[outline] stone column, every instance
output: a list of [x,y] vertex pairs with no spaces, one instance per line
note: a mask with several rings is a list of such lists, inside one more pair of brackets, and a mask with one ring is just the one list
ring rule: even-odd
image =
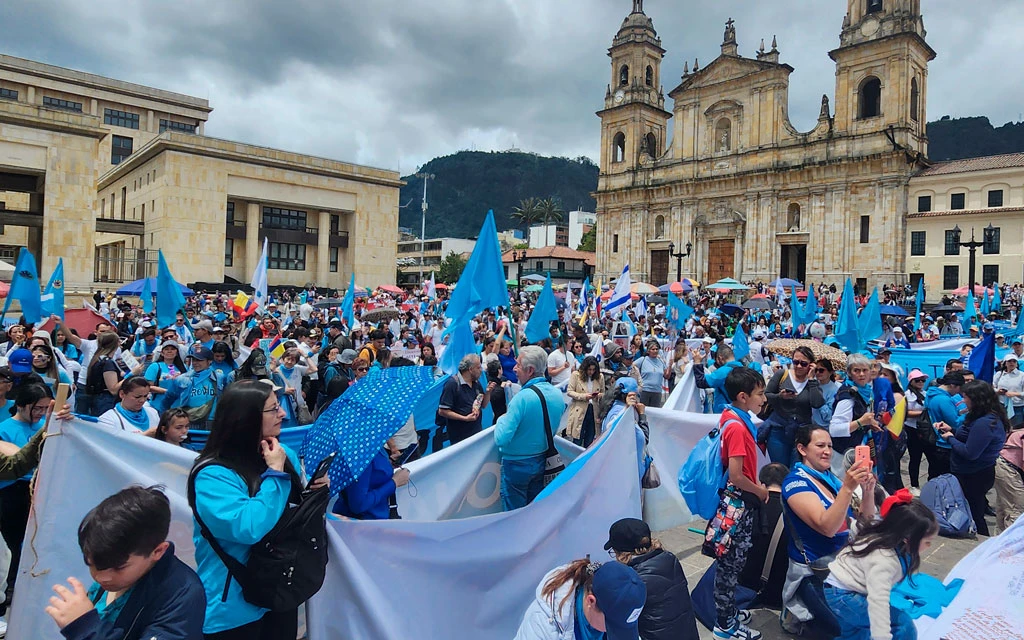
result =
[[247,206],[246,217],[245,269],[247,274],[252,274],[255,270],[261,254],[262,248],[262,241],[259,234],[260,212],[260,207],[259,203],[250,202]]
[[36,104],[36,94],[35,87],[30,85],[27,89],[27,94],[26,99],[28,103],[32,104]]
[[158,132],[158,128],[155,125],[155,118],[153,110],[147,110],[147,118],[146,131],[155,133]]
[[329,279],[330,251],[329,247],[330,229],[330,212],[324,211],[320,211],[318,215],[318,237],[316,267],[314,275],[317,286],[325,286]]

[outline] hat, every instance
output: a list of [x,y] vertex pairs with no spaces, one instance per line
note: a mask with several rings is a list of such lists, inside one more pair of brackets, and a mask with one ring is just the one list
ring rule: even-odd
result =
[[16,374],[26,374],[32,372],[32,353],[27,349],[23,348],[19,348],[12,351],[8,354],[8,365],[12,372]]
[[159,346],[158,351],[162,351],[164,348],[171,347],[178,349],[180,345],[176,341],[172,340],[164,340]]
[[208,320],[202,320],[193,326],[194,329],[203,329],[209,332],[212,332],[213,328],[212,322]]
[[636,381],[632,377],[626,376],[618,379],[615,383],[617,387],[626,393],[634,393],[638,392],[638,386]]
[[1011,345],[1012,344],[1024,344],[1024,343],[1020,337],[1015,337],[1012,341]]
[[153,327],[153,323],[147,320],[144,321],[139,324],[144,329]]
[[350,349],[344,349],[338,357],[338,361],[344,364],[350,364],[358,357],[358,353],[354,350]]
[[596,600],[597,608],[605,614],[606,640],[638,640],[638,621],[646,601],[646,587],[634,569],[620,562],[608,562],[603,564],[595,571],[592,581],[591,590]]
[[707,336],[703,338],[703,342],[707,344],[712,344],[716,343],[714,339],[708,336]]
[[261,378],[257,380],[257,382],[271,386],[272,390],[277,391],[281,389],[281,386],[275,384],[273,380],[269,378]]
[[994,331],[995,327],[993,323],[989,322],[985,322],[982,326],[982,331],[989,332]]
[[923,321],[931,322],[934,320],[933,317],[929,315],[924,317]]
[[995,337],[996,339],[1000,339],[1001,338],[1005,340],[1005,335],[1000,333],[997,333]]
[[912,382],[913,380],[921,378],[927,379],[929,376],[919,369],[912,369],[908,375],[908,382]]
[[893,330],[893,333],[903,333],[903,331],[902,327],[898,326],[894,326],[892,330]]
[[221,333],[225,332],[225,329],[221,326],[214,326],[212,330],[213,333]]
[[340,320],[332,320],[328,325],[328,329],[332,329],[343,330],[343,325]]
[[649,526],[642,520],[634,518],[625,518],[617,521],[610,527],[608,540],[604,546],[604,550],[626,551],[630,552],[649,547],[651,543],[651,532]]
[[189,356],[194,359],[205,360],[209,361],[213,359],[213,353],[209,348],[201,346],[194,346],[189,352]]
[[1015,361],[1017,363],[1018,359],[1017,355],[1011,352],[1007,354],[1002,358],[1002,362]]
[[877,353],[879,354],[877,355],[890,354],[890,356],[892,352],[888,347],[880,349]]

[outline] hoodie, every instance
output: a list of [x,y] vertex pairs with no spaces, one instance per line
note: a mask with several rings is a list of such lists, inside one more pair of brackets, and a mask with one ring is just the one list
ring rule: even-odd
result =
[[[558,572],[565,568],[565,564],[548,572],[537,586],[534,599],[526,611],[514,640],[574,640],[575,600],[571,593],[572,583],[567,581],[550,596],[546,598],[541,594],[545,584]],[[565,598],[569,598],[560,609],[556,607]]]
[[[948,392],[937,386],[933,386],[928,389],[926,393],[925,405],[932,423],[943,422],[952,427],[955,433],[961,425],[964,417],[960,414],[955,400]],[[949,449],[950,445],[943,438],[939,437],[936,443],[937,448]]]

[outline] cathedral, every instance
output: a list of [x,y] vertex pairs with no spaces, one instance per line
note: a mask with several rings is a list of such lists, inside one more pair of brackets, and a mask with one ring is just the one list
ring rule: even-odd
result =
[[837,48],[827,53],[837,66],[834,99],[823,96],[817,125],[809,132],[796,131],[788,117],[788,82],[794,68],[781,61],[778,43],[761,44],[754,58],[740,56],[735,22],[728,19],[719,56],[703,65],[699,59],[683,65],[681,81],[669,93],[671,112],[666,107],[661,65],[665,51],[641,0],[633,0],[633,10],[624,20],[610,47],[611,77],[601,112],[600,178],[597,193],[597,275],[608,280],[629,263],[633,279],[661,285],[682,276],[709,283],[724,277],[767,282],[781,276],[808,282],[842,283],[849,276],[861,289],[906,280],[906,224],[909,178],[923,166],[927,156],[926,107],[928,63],[937,55],[926,41],[919,0],[849,0]]

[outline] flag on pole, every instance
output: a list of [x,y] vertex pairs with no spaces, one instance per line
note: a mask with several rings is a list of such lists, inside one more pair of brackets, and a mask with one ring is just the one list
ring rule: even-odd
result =
[[141,299],[142,309],[144,313],[149,314],[153,313],[154,309],[152,286],[150,278],[146,278],[140,295]]
[[989,296],[986,288],[983,285],[983,290],[981,295],[982,299],[980,307],[980,315],[983,320],[987,318],[990,312],[990,305]]
[[571,283],[568,284],[566,289],[565,308],[563,315],[563,323],[568,327],[572,322],[573,307],[572,304],[572,292]]
[[803,310],[803,315],[804,323],[808,325],[816,321],[818,314],[818,305],[813,286],[809,286],[807,290],[808,292],[807,298]]
[[[795,285],[791,285],[790,308],[791,317],[793,325],[794,333],[799,324],[806,324],[803,315],[803,311],[798,302]],[[776,287],[777,291],[781,285],[777,283]],[[782,301],[780,298],[779,302],[781,308]]]
[[356,286],[354,272],[351,274],[349,286],[342,301],[341,308],[341,316],[349,331],[353,331],[355,322],[354,313],[354,304],[355,290]]
[[620,309],[619,321],[626,325],[626,330],[630,339],[639,332],[635,324],[627,313],[625,307]]
[[851,279],[847,278],[845,284],[840,305],[834,336],[837,342],[851,353],[860,351],[858,318],[856,312],[856,302]]
[[862,311],[858,320],[858,332],[859,330],[861,349],[865,346],[868,341],[878,338],[883,334],[884,329],[881,319],[880,304],[877,287],[873,291],[866,305]]
[[581,291],[577,308],[578,324],[581,328],[585,326],[589,313],[589,296],[590,282],[588,277],[584,282]]
[[42,316],[47,317],[54,314],[64,321],[64,310],[65,306],[64,293],[64,276],[63,259],[60,258],[57,265],[52,274],[40,299]]
[[284,341],[280,336],[276,336],[271,342],[268,347],[269,354],[272,358],[279,359],[284,355],[286,349]]
[[550,275],[548,274],[535,306],[530,316],[525,331],[525,337],[529,343],[536,343],[550,337],[550,322],[558,320],[557,305],[553,292]]
[[432,270],[429,280],[425,284],[425,292],[429,300],[436,300],[436,288],[434,272]]
[[0,319],[6,316],[12,301],[16,300],[20,303],[25,320],[30,324],[34,324],[40,321],[42,311],[41,306],[39,281],[34,256],[24,246],[19,253],[9,290]]
[[268,277],[267,273],[268,267],[268,239],[264,238],[261,257],[252,277],[251,285],[254,291],[253,300],[258,311],[265,309],[268,302]]
[[620,307],[627,306],[631,303],[631,283],[629,265],[627,264],[624,268],[617,282],[612,295],[608,302],[604,307],[606,313],[610,313]]
[[157,298],[156,303],[157,323],[159,327],[168,327],[175,324],[177,312],[184,308],[186,302],[180,286],[174,279],[163,255],[161,249],[158,254]]
[[977,317],[978,313],[973,293],[973,287],[969,287],[965,304],[965,308],[962,317],[964,330],[968,331],[972,323],[973,319]]
[[921,277],[918,282],[917,293],[915,299],[916,306],[915,307],[915,316],[913,328],[915,332],[921,329],[921,323],[922,307],[924,300],[923,277]]
[[977,379],[992,384],[994,376],[995,362],[995,355],[994,332],[988,332],[983,334],[983,338],[975,348],[971,351],[967,365],[967,369],[974,372]]
[[1001,312],[1001,291],[1000,286],[998,282],[993,284],[994,293],[993,291],[991,306],[991,311],[997,312]]
[[[776,292],[777,302],[780,307],[784,305],[785,301],[785,294],[784,287],[780,281],[776,281]],[[794,288],[794,295],[795,293],[795,286]],[[793,297],[795,298],[795,294]]]
[[644,297],[641,297],[636,307],[636,314],[638,318],[642,317],[646,318],[648,314],[648,311],[645,299]]
[[477,242],[452,294],[445,312],[446,316],[454,320],[467,315],[467,320],[485,309],[510,305],[500,247],[498,240],[493,211],[489,211],[481,228]]
[[742,327],[742,325],[738,324],[732,339],[732,346],[734,354],[734,358],[737,360],[741,360],[745,357],[750,354],[750,348],[749,341]]
[[668,319],[674,324],[677,330],[681,331],[685,329],[688,318],[694,313],[694,309],[681,300],[674,294],[670,292],[667,296],[669,304],[669,315]]

